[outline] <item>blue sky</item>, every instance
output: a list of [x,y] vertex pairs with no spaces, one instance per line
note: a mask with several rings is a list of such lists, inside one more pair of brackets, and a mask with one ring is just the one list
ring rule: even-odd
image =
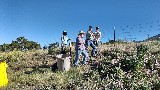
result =
[[109,40],[109,39],[113,39],[113,27],[116,27],[116,33],[117,39],[132,38],[136,38],[136,40],[142,40],[147,38],[148,33],[151,37],[160,33],[160,0],[0,0],[0,44],[6,43],[10,43],[18,37],[23,36],[30,40],[35,41],[39,43],[43,46],[60,40],[61,35],[63,30],[68,31],[68,36],[72,38],[74,42],[79,30],[87,31],[89,25],[93,25],[93,31],[95,31],[95,26],[99,26],[102,33],[102,41],[105,42]]

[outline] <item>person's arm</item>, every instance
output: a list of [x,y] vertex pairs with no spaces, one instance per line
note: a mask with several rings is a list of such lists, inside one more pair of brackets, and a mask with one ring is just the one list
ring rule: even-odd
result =
[[79,49],[80,49],[79,41],[79,37],[77,37],[76,40],[76,48]]
[[99,39],[101,38],[101,32],[99,32],[98,40]]
[[62,35],[61,40],[63,43],[64,41],[64,37]]
[[61,40],[61,47],[63,47],[64,39],[62,35]]
[[98,37],[97,39],[97,34],[98,33],[94,32],[94,41],[97,41]]
[[71,38],[69,38],[68,37],[67,42],[71,40]]
[[92,32],[92,37],[95,38],[96,37],[94,32]]

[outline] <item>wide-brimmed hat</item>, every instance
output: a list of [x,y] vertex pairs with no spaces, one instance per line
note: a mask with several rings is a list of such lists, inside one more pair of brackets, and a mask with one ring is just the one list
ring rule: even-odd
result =
[[85,32],[81,30],[80,32],[79,30],[79,34],[85,34]]

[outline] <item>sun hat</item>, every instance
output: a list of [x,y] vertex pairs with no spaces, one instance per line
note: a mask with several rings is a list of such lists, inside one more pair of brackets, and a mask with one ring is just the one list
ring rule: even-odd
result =
[[79,30],[79,34],[85,34],[85,32],[81,30],[80,32]]

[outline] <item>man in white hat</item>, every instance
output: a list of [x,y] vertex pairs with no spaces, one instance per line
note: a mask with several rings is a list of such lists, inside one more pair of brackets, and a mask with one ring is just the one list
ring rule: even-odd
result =
[[83,59],[82,64],[84,64],[85,65],[88,58],[88,54],[86,50],[84,36],[85,32],[81,31],[79,31],[78,37],[76,39],[76,46],[75,44],[76,48],[75,46],[76,54],[74,65],[77,66],[78,66],[80,56],[83,55]]

